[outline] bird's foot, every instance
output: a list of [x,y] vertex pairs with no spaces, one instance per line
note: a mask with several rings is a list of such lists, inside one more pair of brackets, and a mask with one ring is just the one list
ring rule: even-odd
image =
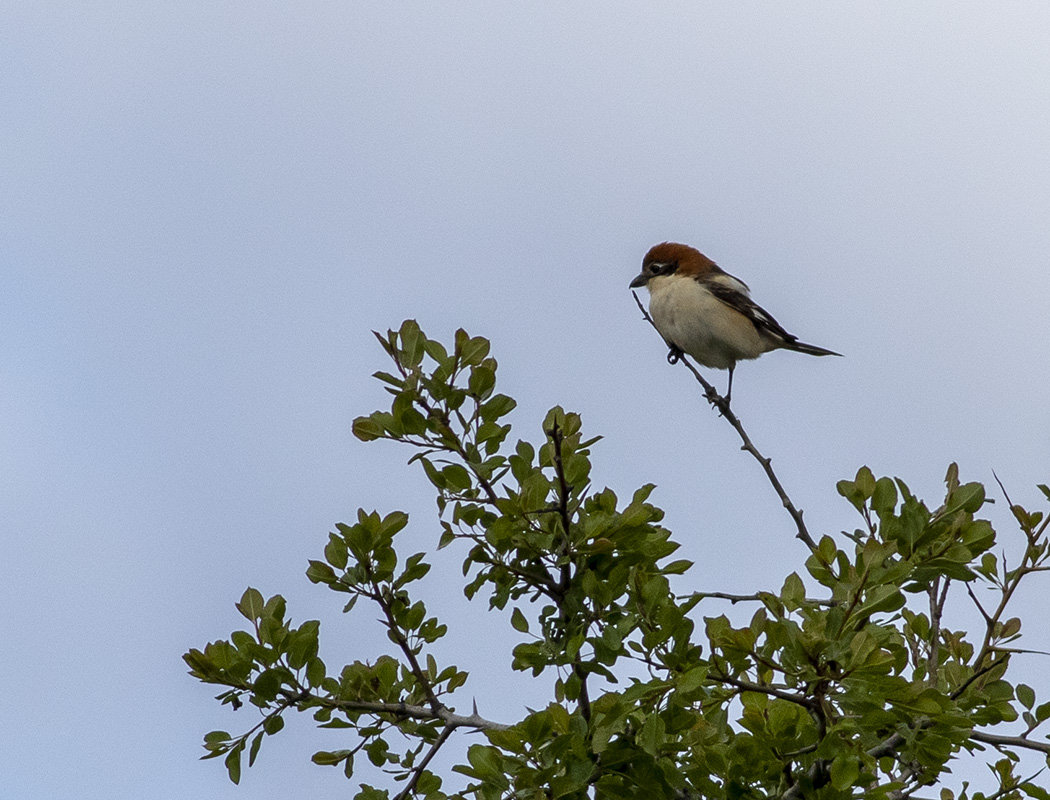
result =
[[682,350],[676,346],[671,345],[667,355],[667,360],[670,365],[674,365],[677,364],[684,354]]

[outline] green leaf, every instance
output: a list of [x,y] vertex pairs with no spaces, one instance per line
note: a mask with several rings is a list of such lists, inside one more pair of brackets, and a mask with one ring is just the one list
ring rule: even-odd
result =
[[352,424],[352,433],[359,439],[366,442],[375,440],[384,437],[386,432],[382,424],[371,417],[362,416],[355,419]]
[[658,714],[650,714],[645,720],[637,736],[637,743],[643,750],[651,755],[658,755],[666,740],[666,728],[663,718]]
[[855,486],[865,499],[871,498],[876,487],[876,481],[870,469],[866,466],[862,466],[858,471],[854,482]]
[[253,739],[249,751],[249,767],[253,766],[261,746],[262,740],[264,737],[264,732],[259,732]]
[[380,536],[391,538],[407,526],[409,519],[409,515],[401,511],[394,511],[384,517],[379,527],[378,532]]
[[336,576],[331,567],[326,563],[314,560],[310,560],[308,569],[306,573],[309,580],[314,583],[321,583],[330,584],[335,582]]
[[495,394],[481,406],[480,411],[481,417],[486,420],[495,420],[507,414],[515,408],[517,404],[513,398],[503,394]]
[[424,346],[426,339],[415,320],[408,319],[403,322],[398,334],[401,347],[401,357],[403,365],[410,368],[418,366],[422,359],[424,352]]
[[1040,723],[1050,719],[1050,701],[1042,704],[1035,709],[1035,717]]
[[842,753],[833,760],[830,772],[832,785],[839,791],[844,791],[852,787],[859,775],[859,763],[856,757],[850,754]]
[[529,629],[529,623],[519,608],[515,607],[512,612],[511,621],[512,627],[519,632],[527,633]]
[[669,564],[661,568],[661,573],[666,574],[683,574],[693,566],[693,562],[687,559],[681,559],[672,562]]
[[1050,800],[1050,791],[1033,783],[1027,781],[1019,785],[1019,788],[1027,795],[1038,800]]
[[1035,693],[1033,689],[1027,685],[1023,684],[1018,684],[1015,691],[1017,699],[1023,704],[1025,708],[1031,710],[1035,703]]
[[[389,791],[384,789],[380,790],[366,784],[361,784],[361,791],[355,796],[354,800],[388,800],[389,796]],[[348,759],[349,763],[353,759]]]
[[872,497],[872,507],[880,517],[891,513],[896,506],[898,497],[896,487],[893,481],[889,478],[884,477],[877,480]]
[[984,486],[976,482],[971,482],[961,486],[951,494],[945,513],[952,513],[960,509],[969,513],[976,513],[985,502],[985,491]]
[[1002,623],[1002,628],[1000,634],[1001,638],[1007,638],[1015,636],[1020,632],[1022,623],[1020,619],[1016,617],[1008,619],[1005,623]]
[[307,665],[307,682],[312,687],[317,687],[321,685],[326,676],[326,667],[322,659],[318,657],[313,657]]
[[479,365],[485,359],[489,352],[490,346],[489,341],[482,337],[473,337],[463,343],[459,348],[460,356],[464,364],[469,365]]
[[346,568],[348,557],[347,547],[345,541],[340,537],[335,534],[330,534],[329,542],[325,549],[325,558],[334,568],[342,570]]
[[878,612],[894,611],[905,605],[906,600],[896,586],[892,585],[875,586],[866,596],[865,601],[855,613],[859,617],[869,616]]
[[313,763],[320,765],[337,765],[343,761],[350,754],[350,750],[339,750],[335,751],[319,751],[313,754],[312,759]]
[[467,757],[469,762],[473,768],[475,776],[482,779],[490,779],[502,774],[502,769],[500,756],[496,748],[484,745],[474,744],[469,747]]
[[863,493],[854,482],[841,480],[836,483],[836,488],[840,495],[847,499],[853,506],[859,510],[863,509],[865,498]]
[[255,621],[262,618],[265,605],[263,598],[260,592],[253,588],[249,587],[243,594],[240,602],[236,604],[236,607],[244,617],[251,621]]
[[235,785],[239,783],[241,772],[241,765],[240,758],[245,744],[242,741],[238,746],[234,747],[228,754],[224,762],[230,779]]
[[805,599],[805,587],[801,579],[797,573],[793,572],[786,578],[780,594],[781,599],[789,608],[793,610],[801,607]]
[[494,370],[482,365],[471,368],[468,384],[468,389],[472,395],[482,400],[486,400],[491,393],[495,385],[496,379]]
[[471,487],[472,483],[470,474],[461,464],[450,464],[442,469],[441,473],[449,491],[456,493],[464,492]]
[[430,356],[436,363],[441,364],[448,359],[448,354],[446,349],[439,341],[427,339],[424,344],[425,353]]
[[276,698],[278,692],[283,682],[284,673],[283,669],[275,669],[266,669],[258,676],[254,682],[253,687],[256,696],[263,700],[272,701]]
[[284,728],[284,717],[278,714],[266,718],[263,724],[264,731],[269,735],[274,735]]

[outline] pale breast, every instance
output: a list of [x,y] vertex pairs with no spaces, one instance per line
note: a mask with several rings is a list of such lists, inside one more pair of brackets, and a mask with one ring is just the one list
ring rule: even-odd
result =
[[655,276],[648,284],[651,293],[650,312],[658,330],[665,339],[678,347],[702,365],[713,368],[728,369],[738,360],[753,359],[777,346],[761,334],[752,322],[739,312],[720,301],[699,282],[689,276]]

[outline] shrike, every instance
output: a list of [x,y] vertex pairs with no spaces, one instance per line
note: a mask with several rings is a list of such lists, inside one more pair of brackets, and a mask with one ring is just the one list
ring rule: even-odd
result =
[[668,359],[673,362],[684,353],[703,366],[730,371],[726,400],[730,400],[733,372],[737,361],[754,358],[779,348],[817,356],[841,355],[830,350],[801,342],[786,330],[767,312],[750,299],[748,286],[725,271],[693,247],[682,244],[666,242],[652,247],[643,259],[642,272],[629,283],[632,288],[647,287],[650,293],[649,311],[655,326],[670,348]]

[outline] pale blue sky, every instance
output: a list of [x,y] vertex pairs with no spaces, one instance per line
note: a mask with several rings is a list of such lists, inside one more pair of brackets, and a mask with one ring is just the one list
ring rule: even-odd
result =
[[[232,715],[186,674],[180,653],[241,626],[233,605],[246,585],[287,595],[294,619],[320,618],[329,666],[389,649],[364,616],[342,619],[340,598],[307,583],[303,573],[331,527],[361,507],[412,512],[408,548],[431,548],[437,537],[432,495],[398,448],[353,440],[349,422],[386,398],[367,376],[385,365],[370,333],[415,316],[429,333],[447,338],[457,326],[492,338],[505,390],[519,398],[516,434],[534,439],[544,410],[557,402],[582,413],[587,430],[606,436],[595,452],[595,478],[625,495],[649,480],[685,555],[696,560],[692,586],[735,592],[777,587],[803,556],[788,518],[729,428],[702,404],[685,369],[672,369],[626,289],[647,248],[665,238],[693,244],[751,285],[755,298],[800,338],[846,353],[844,360],[775,353],[737,370],[733,404],[818,533],[856,524],[833,484],[863,464],[900,477],[935,502],[947,463],[958,460],[964,478],[991,482],[993,467],[1019,501],[1037,504],[1036,482],[1050,482],[1050,54],[1046,3],[730,3],[8,3],[0,13],[0,560],[0,612],[10,639],[0,662],[0,796],[17,799],[346,797],[351,789],[336,771],[308,764],[309,752],[340,747],[339,735],[294,718],[234,788],[219,762],[197,763],[203,732],[253,725],[250,709]],[[472,673],[461,702],[508,721],[542,699],[545,684],[505,671],[514,637],[501,617],[467,609],[438,570],[457,574],[462,554],[443,551],[426,586],[431,603],[458,615],[441,653]],[[1028,645],[1050,650],[1050,622],[1036,609]],[[1017,665],[1046,689],[1046,661],[1032,656]],[[1045,607],[1046,584],[1021,602]],[[1001,502],[991,514],[1009,532]]]

